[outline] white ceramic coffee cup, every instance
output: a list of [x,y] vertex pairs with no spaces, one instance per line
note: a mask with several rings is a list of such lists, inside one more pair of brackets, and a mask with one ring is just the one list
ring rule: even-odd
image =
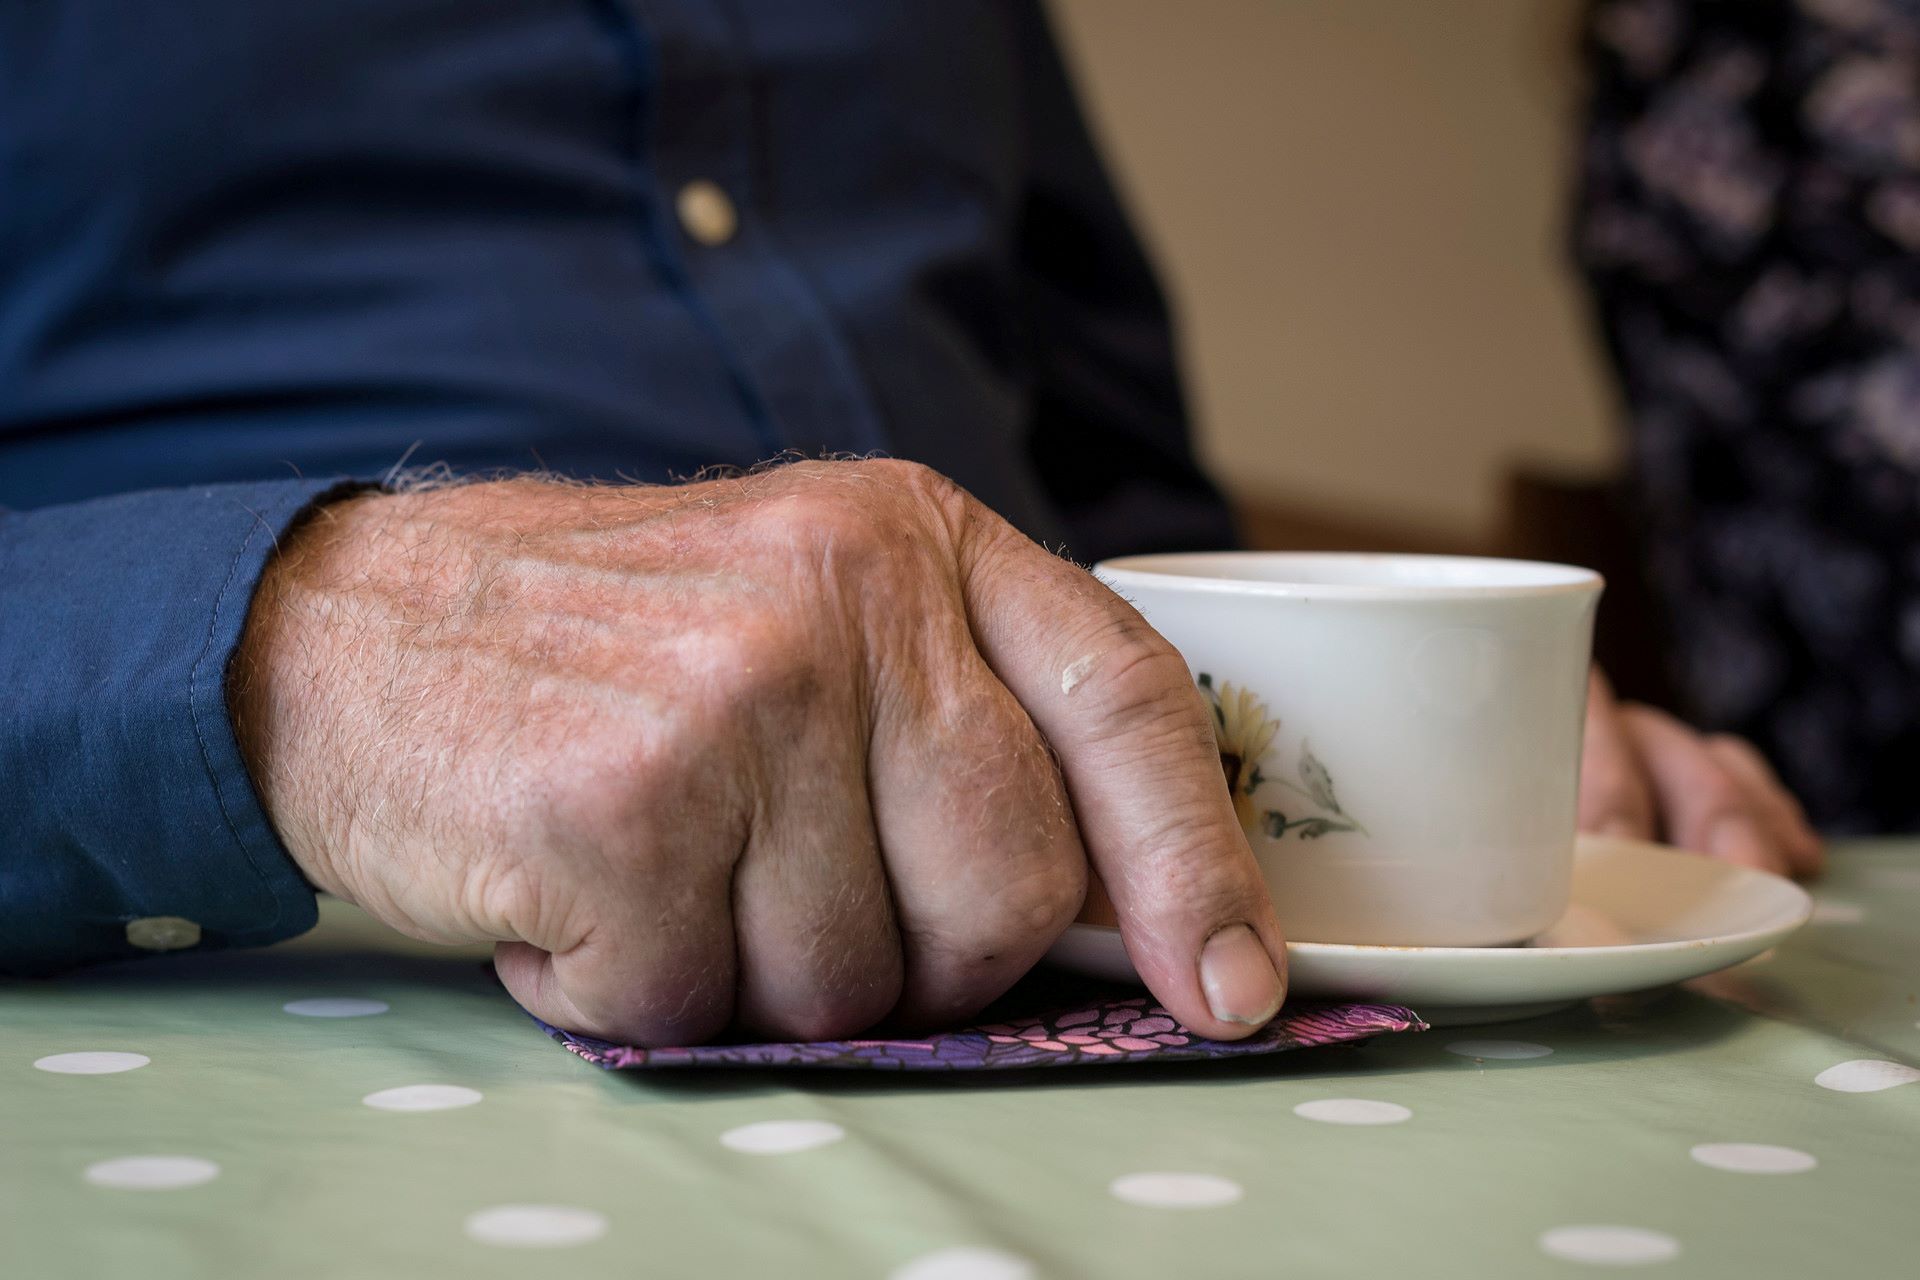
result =
[[1216,732],[1238,810],[1290,940],[1416,946],[1509,944],[1525,939],[1555,921],[1568,905],[1586,688],[1599,575],[1569,566],[1482,558],[1355,554],[1223,552],[1132,557],[1104,562],[1095,571],[1180,650],[1213,706]]

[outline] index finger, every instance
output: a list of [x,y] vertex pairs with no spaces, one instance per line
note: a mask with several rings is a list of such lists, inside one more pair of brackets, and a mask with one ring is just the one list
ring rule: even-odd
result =
[[1285,996],[1285,943],[1263,879],[1231,804],[1209,715],[1182,657],[1138,612],[1085,571],[1044,551],[983,508],[976,508],[962,542],[961,569],[966,605],[979,649],[1058,754],[1083,844],[1111,899],[1132,964],[1158,1000],[1189,1029],[1220,1040],[1243,1037],[1272,1018]]

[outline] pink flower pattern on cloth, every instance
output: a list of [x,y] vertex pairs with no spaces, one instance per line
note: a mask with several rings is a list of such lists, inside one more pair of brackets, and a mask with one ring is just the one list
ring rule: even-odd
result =
[[[962,1029],[900,1039],[857,1039],[815,1042],[733,1043],[653,1049],[622,1045],[539,1024],[572,1053],[607,1069],[722,1068],[800,1068],[927,1071],[975,1071],[1043,1067],[1067,1067],[1248,1057],[1361,1040],[1380,1034],[1426,1030],[1426,1024],[1407,1008],[1381,1004],[1290,1003],[1275,1020],[1247,1039],[1223,1043],[1194,1035],[1148,997],[1117,988],[1080,989],[1076,1000],[1055,1003],[1062,993],[1059,983],[1024,983],[989,1012],[998,1019]],[[1006,1011],[1042,994],[1052,997],[1045,1013],[1009,1017]]]
[[1190,1045],[1195,1039],[1164,1010],[1141,997],[1069,1012],[1041,1022],[989,1024],[978,1028],[992,1044],[1023,1044],[1044,1052],[1100,1056],[1134,1053],[1152,1054],[1166,1048]]

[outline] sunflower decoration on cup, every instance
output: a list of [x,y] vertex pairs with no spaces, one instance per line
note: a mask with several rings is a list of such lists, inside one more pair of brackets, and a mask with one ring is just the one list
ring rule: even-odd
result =
[[[1249,689],[1222,680],[1217,686],[1209,672],[1196,675],[1196,683],[1208,700],[1223,771],[1242,829],[1280,839],[1290,834],[1309,840],[1335,832],[1368,833],[1364,825],[1341,808],[1330,772],[1303,739],[1297,756],[1297,783],[1269,771],[1282,722],[1268,714],[1268,706]],[[1305,811],[1289,802],[1295,813],[1262,804],[1256,796],[1269,786],[1294,794],[1312,808]]]

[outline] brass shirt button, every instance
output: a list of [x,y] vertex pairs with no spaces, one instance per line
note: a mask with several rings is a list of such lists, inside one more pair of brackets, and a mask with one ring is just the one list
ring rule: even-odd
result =
[[738,217],[733,201],[719,185],[707,179],[698,179],[683,185],[676,198],[676,211],[683,230],[694,242],[707,247],[716,247],[731,240],[738,228]]
[[196,922],[177,916],[140,917],[129,921],[125,929],[127,941],[134,947],[151,951],[169,951],[194,947],[201,941],[201,928]]

